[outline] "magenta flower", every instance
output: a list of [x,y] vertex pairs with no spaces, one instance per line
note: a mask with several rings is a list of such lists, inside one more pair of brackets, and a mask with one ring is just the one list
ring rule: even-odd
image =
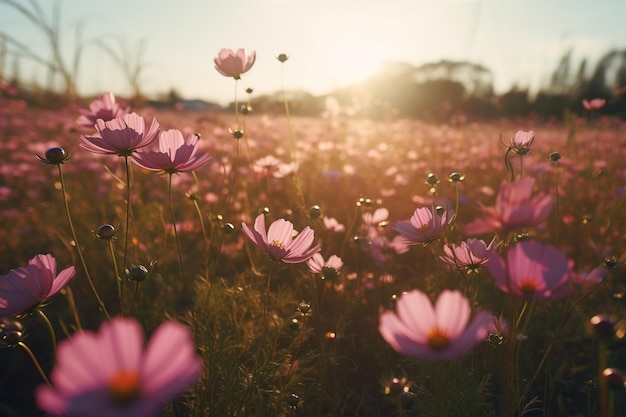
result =
[[604,107],[606,103],[606,100],[602,98],[595,98],[590,100],[584,99],[582,100],[582,104],[585,109],[591,111],[598,110]]
[[541,192],[532,198],[535,181],[532,177],[525,177],[515,182],[503,184],[496,199],[495,207],[480,207],[485,218],[466,225],[462,228],[467,235],[477,235],[502,230],[510,231],[539,226],[547,220],[553,206],[553,196]]
[[311,228],[307,226],[294,238],[294,231],[292,223],[283,219],[280,219],[272,223],[266,234],[265,218],[264,214],[261,214],[255,219],[254,230],[250,229],[244,222],[242,225],[242,230],[249,240],[253,243],[263,252],[269,254],[272,259],[288,263],[298,263],[306,261],[320,250],[320,245],[311,246],[314,241],[314,232]]
[[488,245],[482,240],[471,238],[463,242],[459,245],[445,245],[443,249],[445,254],[439,257],[442,261],[452,266],[459,268],[464,268],[471,272],[477,271],[480,267],[488,262],[489,258],[496,253],[495,243],[496,239],[495,236]]
[[142,330],[136,320],[117,317],[103,324],[98,333],[87,331],[77,333],[59,344],[56,364],[51,374],[52,386],[44,385],[37,387],[35,393],[38,406],[46,412],[71,417],[145,417],[158,416],[165,403],[183,393],[201,375],[202,361],[196,355],[191,333],[187,327],[173,321],[167,321],[160,325],[145,348]]
[[162,171],[170,174],[195,170],[205,165],[210,162],[212,158],[206,154],[196,155],[198,148],[198,137],[193,134],[188,134],[186,143],[180,130],[172,129],[160,133],[159,141],[159,152],[151,151],[141,151],[133,154],[133,161],[139,166],[152,171]]
[[417,289],[402,295],[397,302],[397,314],[391,311],[382,312],[379,324],[379,331],[384,339],[393,349],[402,354],[430,360],[458,358],[468,350],[486,339],[489,330],[493,327],[494,319],[491,314],[481,311],[476,312],[470,323],[471,310],[469,300],[459,291],[444,290],[439,296],[434,306],[426,294]]
[[29,260],[28,266],[12,269],[9,274],[0,276],[0,318],[3,318],[25,313],[50,298],[62,289],[75,274],[75,268],[71,266],[64,269],[57,276],[56,272],[57,266],[55,258],[49,254],[40,254]]
[[513,152],[522,155],[529,153],[531,145],[534,141],[535,136],[534,131],[523,131],[519,130],[510,140],[510,147]]
[[571,275],[570,264],[564,252],[557,248],[534,241],[523,241],[514,244],[508,251],[505,259],[498,255],[493,256],[486,265],[501,290],[508,293],[525,298],[547,300],[557,299],[571,294],[572,288],[568,285]]
[[445,232],[453,219],[453,210],[443,211],[440,215],[434,205],[431,208],[424,207],[416,209],[410,221],[403,221],[399,222],[395,225],[394,229],[399,232],[408,244],[427,244],[441,237]]
[[250,70],[254,64],[256,59],[256,53],[254,50],[246,57],[245,50],[241,48],[234,52],[233,50],[224,48],[219,51],[218,55],[214,60],[216,70],[221,74],[227,77],[232,77],[237,80],[241,79],[241,75]]
[[134,152],[139,149],[149,145],[153,142],[158,139],[159,131],[159,125],[154,118],[147,132],[145,130],[145,123],[143,118],[135,113],[131,113],[109,121],[98,119],[95,126],[99,134],[95,136],[81,136],[81,142],[80,146],[89,151],[97,154],[129,156]]
[[88,109],[78,109],[81,115],[76,122],[79,125],[88,128],[93,128],[97,120],[102,118],[105,122],[117,118],[122,117],[130,112],[130,107],[122,107],[122,103],[118,102],[113,94],[109,92],[105,92],[100,98],[91,102]]

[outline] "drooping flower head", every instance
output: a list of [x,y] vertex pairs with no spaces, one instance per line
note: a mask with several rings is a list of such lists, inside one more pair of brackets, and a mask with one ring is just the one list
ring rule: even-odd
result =
[[133,161],[138,165],[146,169],[153,171],[162,171],[170,174],[195,170],[205,165],[210,162],[212,158],[206,154],[197,155],[198,147],[198,137],[193,134],[189,134],[185,141],[181,132],[176,129],[161,132],[159,139],[159,147],[160,151],[141,151],[133,154]]
[[252,51],[247,57],[245,53],[245,49],[241,48],[234,52],[233,50],[224,48],[219,51],[218,55],[214,60],[216,70],[221,74],[227,77],[232,77],[237,80],[241,79],[241,75],[250,70],[254,64],[256,59],[256,52]]
[[522,155],[528,154],[530,152],[530,148],[534,141],[535,136],[534,131],[520,131],[522,130],[516,132],[514,136],[510,140],[510,145],[511,151],[517,154]]
[[571,275],[570,264],[564,252],[560,249],[531,240],[518,242],[509,248],[506,254],[506,260],[498,255],[491,257],[485,266],[491,273],[500,289],[506,293],[529,299],[552,300],[572,294],[572,288],[568,285]]
[[553,206],[554,200],[551,195],[544,193],[538,193],[533,198],[533,192],[535,181],[533,177],[525,177],[514,182],[503,184],[496,199],[495,207],[480,207],[485,218],[463,226],[464,232],[468,235],[477,235],[501,230],[510,231],[515,231],[530,227],[536,227],[541,225],[547,220]]
[[57,275],[56,271],[57,267],[56,260],[51,254],[40,254],[30,259],[27,266],[13,269],[6,275],[0,276],[0,318],[8,317],[25,313],[37,306],[57,293],[64,287],[75,274],[75,268],[71,266],[64,269]]
[[38,406],[44,411],[69,417],[157,417],[166,403],[183,393],[201,375],[202,361],[196,355],[191,333],[187,327],[173,321],[162,322],[145,347],[142,330],[135,319],[115,317],[112,321],[104,323],[98,332],[85,331],[77,333],[59,344],[56,364],[51,374],[52,386],[40,385],[35,392]]
[[399,232],[408,244],[427,244],[441,237],[445,232],[453,219],[453,210],[442,210],[441,214],[433,204],[432,208],[424,207],[416,209],[410,221],[403,221],[399,222],[395,225],[394,229]]
[[88,128],[93,128],[97,120],[101,119],[106,122],[117,118],[122,117],[130,112],[130,107],[123,104],[116,100],[116,97],[110,92],[104,92],[100,98],[91,102],[88,109],[78,109],[81,115],[76,122],[80,126]]
[[606,102],[606,100],[602,98],[595,98],[590,100],[584,99],[582,100],[582,104],[585,109],[589,111],[599,110],[605,106]]
[[242,223],[242,230],[248,239],[258,247],[263,252],[269,254],[272,259],[288,263],[298,263],[306,261],[321,249],[319,244],[312,246],[314,242],[314,232],[310,227],[306,227],[294,237],[294,231],[292,223],[284,219],[280,219],[272,223],[266,233],[265,218],[265,214],[260,214],[255,220],[254,229],[250,229],[245,223]]
[[143,118],[136,113],[132,113],[109,121],[98,119],[95,126],[99,135],[89,136],[82,135],[80,139],[80,146],[89,151],[98,154],[110,155],[129,156],[137,150],[149,145],[153,142],[158,139],[159,131],[159,125],[154,118],[147,132]]
[[467,351],[485,339],[495,320],[492,315],[483,311],[475,312],[474,317],[470,323],[471,310],[469,300],[459,291],[444,290],[439,296],[434,306],[426,294],[417,289],[402,295],[397,302],[397,314],[389,310],[381,314],[379,325],[379,332],[388,344],[396,351],[403,354],[430,360],[458,358]]
[[439,258],[449,265],[468,270],[468,272],[476,272],[480,267],[488,262],[489,258],[495,254],[496,250],[495,245],[496,239],[495,236],[488,245],[482,240],[471,238],[463,242],[459,245],[452,244],[444,246],[444,255]]

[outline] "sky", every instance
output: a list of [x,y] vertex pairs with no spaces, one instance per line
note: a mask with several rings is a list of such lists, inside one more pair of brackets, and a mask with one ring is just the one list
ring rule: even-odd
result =
[[[142,89],[149,94],[165,93],[173,88],[184,97],[215,101],[224,105],[234,99],[235,82],[214,70],[213,59],[221,48],[255,50],[257,55],[255,66],[238,81],[238,89],[253,88],[255,95],[274,93],[283,88],[304,90],[316,95],[326,94],[336,88],[361,81],[376,72],[385,61],[401,61],[416,65],[445,59],[471,62],[483,65],[493,72],[495,92],[505,92],[513,85],[535,91],[545,85],[561,57],[570,49],[576,63],[586,57],[592,63],[612,48],[626,48],[626,28],[622,22],[626,13],[626,0],[261,0],[60,0],[61,49],[69,62],[78,44],[83,46],[77,77],[79,93],[86,96],[110,91],[123,97],[131,91],[118,66],[97,44],[97,39],[121,50],[121,43],[129,51],[142,51]],[[0,32],[19,40],[44,57],[50,57],[50,51],[40,30],[4,1],[0,0]],[[47,72],[40,65],[22,57],[19,61],[20,79],[45,85]],[[50,16],[54,1],[50,0],[15,0],[26,6],[34,1]],[[0,68],[8,79],[12,71],[15,53],[9,52]],[[275,57],[280,53],[289,54],[289,60],[282,65]],[[80,26],[82,42],[74,36]]]

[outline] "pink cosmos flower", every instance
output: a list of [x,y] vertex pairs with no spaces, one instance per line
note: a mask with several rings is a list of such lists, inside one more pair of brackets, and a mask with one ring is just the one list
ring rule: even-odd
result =
[[59,344],[56,364],[51,374],[52,386],[44,385],[37,387],[35,393],[38,406],[44,411],[69,417],[147,417],[158,416],[165,403],[183,393],[201,375],[202,361],[196,355],[191,333],[187,327],[173,321],[167,321],[160,325],[145,348],[142,330],[135,319],[117,317],[103,324],[98,333],[87,331],[77,333]]
[[522,155],[527,154],[530,150],[531,145],[534,141],[535,136],[534,131],[520,131],[522,130],[516,132],[514,136],[510,140],[510,146],[513,152]]
[[185,141],[183,138],[182,132],[176,129],[161,132],[159,139],[159,152],[153,151],[141,151],[133,154],[133,161],[139,166],[152,171],[162,171],[170,174],[195,170],[209,163],[212,158],[206,154],[196,155],[198,148],[198,137],[193,134],[189,134]]
[[379,324],[379,331],[387,343],[396,351],[403,354],[430,360],[447,359],[455,359],[485,339],[494,322],[494,318],[491,314],[481,311],[476,312],[470,323],[471,310],[469,300],[459,291],[444,290],[439,296],[434,306],[426,294],[416,289],[402,295],[397,302],[397,314],[391,311],[382,312]]
[[80,126],[88,128],[93,128],[97,120],[102,118],[105,122],[117,118],[122,117],[130,112],[130,106],[123,107],[121,103],[117,101],[114,95],[109,92],[105,92],[99,99],[95,100],[89,105],[89,109],[78,109],[81,115],[76,122]]
[[488,245],[482,240],[471,238],[457,246],[453,244],[444,246],[444,255],[439,257],[442,261],[452,266],[460,268],[466,268],[469,272],[473,272],[479,269],[483,265],[487,263],[490,257],[496,253],[495,244],[496,240],[495,236]]
[[294,231],[292,223],[284,219],[280,219],[272,223],[266,234],[265,218],[264,214],[261,214],[255,219],[254,230],[250,229],[244,222],[242,225],[242,230],[248,239],[258,247],[261,251],[270,255],[273,260],[289,263],[298,263],[306,261],[320,250],[320,245],[311,246],[314,241],[314,232],[311,228],[307,226],[294,238]]
[[334,272],[335,275],[340,271],[343,266],[343,262],[341,258],[336,255],[331,255],[326,262],[320,252],[312,254],[314,255],[306,261],[310,271],[320,274],[325,274],[330,271],[330,272]]
[[345,231],[345,227],[342,223],[341,225],[336,218],[324,216],[322,220],[323,220],[324,228],[327,230],[337,233],[341,233]]
[[221,74],[227,77],[232,77],[237,80],[241,79],[241,75],[250,70],[254,64],[256,59],[256,52],[252,51],[247,57],[243,48],[238,49],[235,53],[233,50],[224,48],[219,51],[218,55],[214,60],[216,70]]
[[572,290],[568,285],[571,275],[570,264],[564,252],[557,248],[534,241],[523,241],[514,244],[508,251],[505,259],[498,255],[492,256],[486,266],[502,291],[526,298],[545,300],[554,300],[571,294]]
[[29,260],[28,266],[12,269],[9,274],[0,276],[0,318],[8,317],[27,312],[41,303],[50,298],[62,289],[75,274],[75,268],[71,266],[63,269],[57,276],[56,272],[57,266],[55,258],[49,254],[40,254]]
[[153,142],[158,139],[159,131],[159,125],[154,118],[147,132],[145,130],[145,123],[143,118],[135,113],[131,113],[109,121],[98,119],[95,126],[99,134],[95,136],[90,136],[82,135],[80,139],[81,143],[80,146],[89,151],[97,154],[129,156],[138,149],[142,148],[149,145]]
[[447,210],[439,214],[434,204],[431,208],[424,207],[416,209],[410,221],[403,221],[399,222],[395,225],[394,229],[399,232],[408,244],[427,244],[439,238],[445,233],[453,218],[453,210]]
[[598,110],[604,107],[606,103],[606,100],[602,98],[595,98],[590,100],[584,99],[582,100],[582,104],[585,109],[591,111]]
[[466,225],[462,228],[467,235],[477,235],[502,230],[509,231],[538,226],[546,221],[552,209],[554,200],[552,196],[541,192],[532,198],[535,181],[533,177],[525,177],[514,182],[503,184],[496,199],[495,208],[480,206],[485,218]]
[[607,273],[607,269],[603,266],[599,266],[590,271],[583,271],[575,272],[571,270],[570,282],[584,289],[589,289],[594,287],[602,282]]

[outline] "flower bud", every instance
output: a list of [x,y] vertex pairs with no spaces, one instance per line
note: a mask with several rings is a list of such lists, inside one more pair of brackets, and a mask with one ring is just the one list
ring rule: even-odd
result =
[[625,378],[623,372],[616,368],[607,368],[603,370],[602,375],[606,382],[609,387],[615,389],[622,389],[626,387],[626,383]]
[[439,180],[437,176],[433,173],[429,173],[427,177],[427,183],[434,186],[435,185],[439,183]]
[[133,265],[126,270],[128,278],[132,281],[140,282],[146,280],[149,275],[149,271],[145,266],[141,265]]
[[561,156],[559,152],[554,152],[550,153],[549,157],[551,161],[556,162],[561,159]]
[[604,314],[599,314],[594,316],[590,320],[591,328],[594,335],[600,339],[606,340],[614,338],[615,324],[613,321],[608,315]]
[[309,210],[309,215],[311,219],[319,219],[321,215],[321,209],[319,205],[313,205]]
[[302,316],[306,316],[311,315],[312,311],[310,302],[303,301],[298,304],[297,309],[297,310]]
[[278,61],[282,63],[283,63],[289,59],[289,57],[288,55],[284,53],[280,53],[277,57]]
[[465,176],[457,172],[454,172],[449,175],[449,180],[454,183],[456,183],[464,180],[465,178]]
[[39,160],[47,164],[55,165],[59,166],[66,162],[69,158],[69,153],[65,149],[58,147],[54,147],[47,150],[44,159],[38,155],[36,155]]
[[285,401],[287,405],[291,408],[295,408],[299,405],[300,401],[300,399],[298,395],[294,393],[292,393],[287,396],[286,395]]
[[249,87],[247,88],[246,88],[245,92],[248,94],[252,94],[254,90],[252,90],[254,89]]
[[109,240],[113,238],[115,234],[115,228],[113,225],[107,224],[103,224],[97,229],[96,233],[96,237],[100,239],[107,240]]

